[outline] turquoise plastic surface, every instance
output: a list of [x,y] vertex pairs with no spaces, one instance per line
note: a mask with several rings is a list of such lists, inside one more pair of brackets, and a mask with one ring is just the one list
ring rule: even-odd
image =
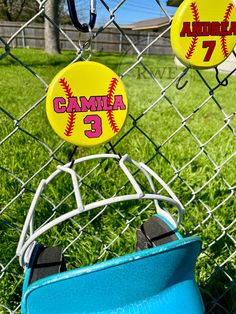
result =
[[25,278],[22,301],[22,314],[41,314],[77,313],[142,314],[166,314],[179,313],[197,314],[204,313],[204,306],[194,276],[196,260],[201,250],[201,240],[197,237],[192,237],[181,239],[153,248],[116,258],[94,265],[60,273],[37,281],[28,286],[28,280],[31,270],[28,268]]

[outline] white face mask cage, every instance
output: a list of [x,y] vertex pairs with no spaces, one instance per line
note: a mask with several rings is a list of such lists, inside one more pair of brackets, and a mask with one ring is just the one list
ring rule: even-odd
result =
[[[74,170],[70,168],[71,162],[63,166],[58,166],[56,171],[53,172],[48,178],[41,181],[37,189],[28,212],[22,231],[16,253],[19,257],[20,265],[25,267],[28,263],[37,238],[55,226],[81,213],[94,209],[116,203],[134,200],[139,200],[143,199],[152,200],[155,206],[157,214],[163,216],[175,229],[181,222],[184,211],[184,207],[170,188],[156,173],[143,163],[139,163],[133,160],[127,155],[120,157],[119,155],[111,154],[99,154],[80,158],[74,161],[74,165],[82,163],[90,160],[103,159],[114,159],[119,161],[119,166],[128,179],[136,192],[133,194],[118,196],[100,200],[89,204],[84,204],[81,197],[80,188],[78,181],[78,176]],[[38,201],[41,195],[49,183],[62,172],[70,174],[72,181],[77,208],[58,217],[49,222],[45,223],[35,230],[34,229],[34,216]],[[140,186],[126,166],[126,164],[131,164],[137,168],[146,178],[152,193],[150,194],[145,194]],[[176,222],[167,210],[165,210],[160,207],[158,201],[166,202],[174,206],[178,209],[178,217]],[[157,194],[155,190],[154,182],[153,180],[157,181],[169,195],[169,197]],[[29,236],[27,236],[27,232],[29,232]]]

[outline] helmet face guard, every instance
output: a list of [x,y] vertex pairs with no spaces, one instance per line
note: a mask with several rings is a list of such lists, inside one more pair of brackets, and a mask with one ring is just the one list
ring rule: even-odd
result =
[[[184,210],[183,206],[174,193],[162,179],[152,170],[145,164],[134,161],[127,154],[122,157],[118,155],[102,154],[89,156],[75,160],[73,165],[82,167],[85,162],[98,160],[98,167],[104,160],[114,160],[118,165],[121,172],[127,179],[130,186],[132,187],[133,193],[121,195],[113,195],[107,198],[100,197],[98,192],[99,199],[94,202],[86,203],[81,195],[81,190],[83,178],[77,174],[75,170],[70,168],[71,162],[63,166],[58,166],[56,171],[53,172],[48,178],[41,181],[37,189],[27,215],[18,245],[17,250],[17,255],[19,256],[21,265],[26,267],[29,262],[32,251],[36,243],[37,238],[44,234],[54,227],[85,212],[98,209],[103,211],[114,203],[117,209],[120,204],[125,202],[129,207],[129,202],[134,201],[139,202],[143,200],[149,200],[150,204],[154,205],[156,213],[160,215],[175,228],[180,224]],[[73,209],[54,218],[49,219],[43,222],[39,227],[35,228],[34,223],[36,213],[36,209],[39,201],[48,186],[51,185],[56,178],[64,174],[70,176],[72,181],[73,191],[69,194],[74,196],[76,207]],[[169,203],[172,207],[176,207],[178,211],[177,221],[171,216],[169,212],[163,209],[160,203]],[[137,171],[144,177],[145,187],[138,182],[135,177]],[[156,182],[161,186],[161,190],[168,194],[167,196],[156,193]],[[129,169],[131,167],[135,169],[134,175]],[[53,212],[57,212],[58,204]]]

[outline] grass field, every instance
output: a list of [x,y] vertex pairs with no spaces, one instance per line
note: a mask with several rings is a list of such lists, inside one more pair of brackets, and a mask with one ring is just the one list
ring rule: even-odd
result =
[[[231,225],[235,218],[235,196],[231,197],[230,186],[236,186],[235,172],[236,160],[230,157],[236,150],[235,136],[236,119],[231,117],[230,126],[217,133],[225,124],[225,116],[229,116],[235,112],[235,78],[231,77],[227,87],[221,87],[215,91],[215,99],[210,99],[204,106],[200,106],[209,96],[209,90],[195,71],[191,70],[183,81],[188,80],[187,86],[181,91],[177,90],[174,83],[168,88],[163,96],[163,90],[148,74],[141,65],[138,65],[123,78],[129,99],[130,115],[120,135],[112,142],[117,153],[123,154],[128,153],[134,160],[146,162],[168,183],[178,174],[170,185],[183,204],[187,205],[183,226],[187,234],[197,227],[194,233],[201,236],[206,253],[200,256],[197,267],[197,278],[200,285],[205,290],[204,297],[207,308],[211,308],[212,300],[216,300],[225,292],[224,297],[219,302],[226,312],[220,312],[220,307],[216,307],[214,313],[232,313],[236,310],[235,297],[235,285],[225,293],[232,283],[229,277],[235,278],[235,261],[232,257],[221,268],[217,267],[230,257],[236,249],[232,240],[236,232]],[[37,102],[45,95],[45,85],[35,76],[10,56],[0,61],[0,106],[2,110],[0,114],[0,142],[12,131],[16,130],[9,139],[4,140],[0,148],[0,209],[4,208],[22,189],[22,182],[26,183],[24,193],[2,213],[0,221],[0,264],[5,265],[14,257],[19,236],[33,193],[40,181],[56,169],[58,162],[68,162],[73,145],[65,144],[53,154],[53,158],[48,165],[32,178],[50,159],[51,155],[61,142],[57,135],[53,133],[45,115],[45,101]],[[117,213],[112,206],[107,213],[98,217],[93,224],[88,226],[78,242],[67,250],[66,257],[69,261],[69,267],[87,265],[93,263],[101,253],[102,248],[118,235],[126,227],[126,221],[136,216],[129,229],[112,246],[103,259],[113,257],[115,252],[119,255],[134,251],[135,228],[154,211],[151,209],[140,215],[141,206],[136,204],[131,204],[129,210],[124,204]],[[50,56],[39,50],[16,50],[11,52],[28,66],[48,84],[57,72],[71,62],[75,57],[74,52],[65,52],[58,56]],[[98,190],[105,196],[111,195],[126,182],[124,176],[120,176],[116,163],[105,162],[85,180],[82,189],[84,199],[89,203],[96,198],[94,190]],[[20,300],[22,281],[22,272],[16,259],[8,268],[8,272],[0,280],[0,303],[14,309]],[[92,212],[82,215],[73,222],[69,222],[55,228],[40,239],[42,243],[66,247],[78,234],[79,227],[84,225],[96,214]],[[168,86],[182,69],[175,66],[172,56],[144,56],[142,61],[152,72],[163,87]],[[123,73],[136,61],[135,56],[103,53],[94,53],[92,60],[105,64],[119,74]],[[56,204],[62,200],[72,188],[68,178],[64,176],[48,189],[46,196]],[[41,223],[51,215],[52,209],[49,203],[42,200],[39,205],[36,223]],[[106,146],[91,148],[79,148],[76,157],[105,152],[110,147]],[[202,72],[205,79],[212,88],[217,85],[214,72]],[[70,198],[60,207],[60,212],[65,212],[74,207],[74,201]],[[94,162],[77,171],[82,175],[94,166]],[[221,173],[213,178],[219,165]],[[163,98],[155,105],[151,106],[161,95]],[[9,175],[3,168],[16,176]],[[202,188],[211,178],[209,184]]]

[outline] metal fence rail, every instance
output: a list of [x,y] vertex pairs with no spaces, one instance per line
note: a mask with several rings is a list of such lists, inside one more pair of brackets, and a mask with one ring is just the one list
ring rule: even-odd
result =
[[[131,111],[124,131],[121,137],[111,143],[93,150],[93,152],[103,152],[128,153],[134,160],[146,162],[158,172],[166,174],[163,178],[183,202],[186,209],[183,231],[187,234],[197,234],[203,239],[203,251],[199,258],[197,270],[197,277],[208,313],[236,313],[235,297],[236,293],[235,280],[235,186],[236,146],[235,139],[236,129],[235,80],[233,76],[236,66],[231,73],[219,77],[217,73],[214,86],[209,78],[210,73],[197,71],[188,71],[184,68],[172,69],[173,65],[167,64],[165,69],[160,73],[156,66],[150,65],[144,57],[148,51],[165,37],[170,27],[162,33],[158,34],[142,47],[138,46],[134,38],[116,22],[116,14],[128,0],[123,0],[114,7],[109,7],[104,0],[99,1],[107,9],[109,17],[101,28],[92,32],[94,41],[112,24],[126,42],[126,52],[133,52],[132,58],[127,58],[125,52],[121,55],[117,70],[124,80],[131,78],[137,80],[142,89],[140,96],[144,99],[138,104],[132,103],[133,86],[127,83],[127,90],[130,95],[130,107],[138,107],[136,111]],[[0,197],[0,227],[1,243],[0,266],[0,313],[18,313],[20,309],[20,296],[23,277],[23,272],[19,266],[15,251],[26,213],[34,192],[40,180],[54,170],[57,165],[68,161],[68,154],[73,147],[58,140],[52,146],[48,145],[48,136],[38,133],[37,117],[44,107],[45,90],[50,82],[45,82],[43,68],[28,66],[13,48],[15,39],[35,20],[36,16],[16,30],[9,39],[0,38],[2,48],[0,64],[8,60],[18,65],[18,71],[15,75],[19,78],[18,95],[12,99],[9,94],[8,102],[15,104],[14,110],[9,110],[8,103],[2,103],[0,96],[0,186],[5,192]],[[84,247],[81,252],[91,251],[95,257],[87,260],[88,264],[104,257],[116,256],[115,244],[119,240],[122,244],[123,235],[131,226],[131,222],[142,215],[140,208],[131,218],[122,210],[116,210],[116,216],[124,224],[108,243],[106,237],[97,234],[91,220],[82,226],[75,221],[70,222],[73,227],[69,226],[66,232],[69,241],[65,251],[69,251],[76,241],[83,241],[83,237],[89,237],[101,247],[97,251]],[[26,104],[24,109],[17,105],[22,93],[30,93],[25,82],[21,81],[21,75],[25,70],[42,92],[35,94],[35,102]],[[68,42],[75,52],[73,61],[79,60],[86,51],[86,43],[73,40],[67,30],[57,26],[64,41]],[[98,189],[91,184],[90,174],[99,168],[93,163],[83,176],[82,186],[96,194]],[[68,190],[62,189],[60,204],[66,204],[69,198]],[[26,172],[28,165],[24,163],[26,156],[34,165],[33,170]],[[1,78],[1,90],[10,83],[7,76]],[[39,14],[43,15],[45,0],[41,1],[37,0],[39,7]],[[162,10],[171,22],[171,18],[156,0],[157,11]],[[193,93],[197,84],[201,86],[199,98]],[[146,94],[146,84],[151,84],[153,95]],[[50,199],[41,200],[48,206],[54,202],[52,195]],[[137,138],[137,146],[130,146],[130,138]],[[166,118],[168,113],[175,119],[175,126]],[[148,152],[148,158],[142,161],[143,151]],[[184,89],[178,90],[175,85],[180,87],[188,80]],[[67,253],[67,258],[71,260],[71,265],[77,264]],[[47,129],[46,120],[38,123]],[[88,152],[82,149],[78,152],[83,156]],[[35,125],[34,131],[29,131],[29,125]],[[148,130],[147,125],[153,125],[152,131]],[[141,137],[144,144],[138,146]],[[32,149],[24,150],[26,144]],[[90,231],[86,230],[87,225],[91,225]],[[12,164],[18,164],[17,171]],[[120,185],[120,191],[127,186]],[[152,121],[154,114],[157,121]],[[211,132],[205,133],[207,127]],[[189,105],[183,107],[184,102]],[[75,225],[78,229],[75,234]]]

